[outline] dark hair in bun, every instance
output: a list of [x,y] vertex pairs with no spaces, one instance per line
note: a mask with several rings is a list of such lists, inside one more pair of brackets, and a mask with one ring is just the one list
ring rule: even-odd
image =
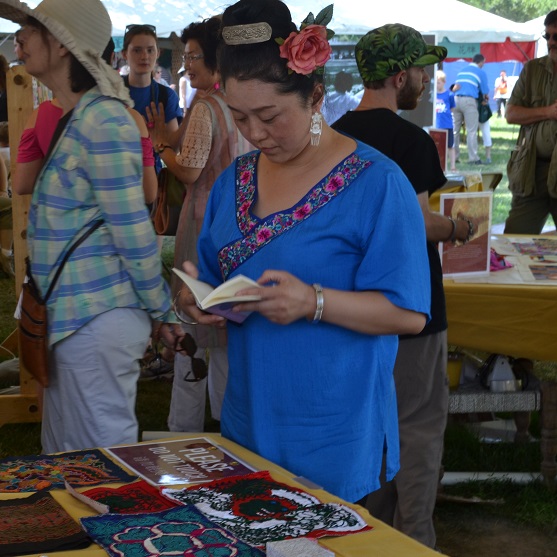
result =
[[323,76],[314,74],[307,76],[288,71],[286,59],[280,57],[278,44],[274,39],[279,38],[285,39],[298,28],[292,21],[291,13],[287,6],[280,0],[241,0],[226,9],[222,17],[222,27],[265,22],[272,27],[272,37],[268,41],[252,44],[228,45],[222,40],[219,46],[218,58],[222,81],[225,86],[227,78],[233,78],[240,81],[255,80],[275,84],[281,93],[298,93],[304,101],[311,99],[316,84],[323,82]]
[[219,42],[219,38],[221,23],[220,16],[215,16],[200,22],[191,24],[183,30],[181,37],[181,42],[185,44],[190,40],[196,40],[199,44],[203,52],[203,61],[208,68],[214,72],[217,70],[217,49]]

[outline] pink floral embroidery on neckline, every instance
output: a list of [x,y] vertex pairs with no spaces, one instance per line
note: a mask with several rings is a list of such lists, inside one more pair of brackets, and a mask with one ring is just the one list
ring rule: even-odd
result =
[[232,271],[259,249],[286,231],[302,222],[342,192],[361,172],[373,163],[363,160],[355,153],[351,154],[331,171],[328,175],[309,191],[303,199],[291,209],[270,215],[263,219],[259,219],[251,214],[250,210],[256,199],[256,172],[258,153],[252,153],[238,158],[236,178],[236,218],[243,237],[219,250],[219,263],[223,277],[227,279]]

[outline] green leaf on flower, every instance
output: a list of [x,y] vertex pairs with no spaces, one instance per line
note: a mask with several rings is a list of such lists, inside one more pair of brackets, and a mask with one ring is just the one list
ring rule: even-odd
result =
[[310,12],[307,17],[303,20],[300,26],[300,31],[306,27],[315,23],[315,19],[312,12]]
[[277,37],[276,39],[275,37],[275,41],[280,47],[283,43],[284,45],[285,40],[283,38],[279,37]]
[[333,15],[333,3],[323,9],[319,12],[315,19],[315,24],[320,25],[326,26],[331,20]]
[[333,30],[326,28],[327,34],[327,40],[329,41],[335,34],[335,32]]

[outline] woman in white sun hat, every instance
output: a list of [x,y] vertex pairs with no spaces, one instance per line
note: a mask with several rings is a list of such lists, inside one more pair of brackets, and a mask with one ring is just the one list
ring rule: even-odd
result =
[[[50,88],[61,106],[63,114],[41,171],[34,186],[27,230],[31,272],[42,294],[46,292],[62,259],[72,245],[95,225],[100,224],[69,258],[48,301],[50,361],[50,386],[45,390],[42,430],[43,451],[47,453],[136,442],[138,431],[134,410],[139,364],[153,327],[158,331],[170,310],[169,293],[162,278],[155,236],[144,201],[142,186],[142,152],[138,129],[125,107],[131,102],[121,77],[100,57],[112,34],[110,17],[100,0],[45,0],[34,9],[16,0],[1,0],[0,16],[21,24],[22,55],[27,71]],[[170,342],[174,329],[164,326],[165,335]]]

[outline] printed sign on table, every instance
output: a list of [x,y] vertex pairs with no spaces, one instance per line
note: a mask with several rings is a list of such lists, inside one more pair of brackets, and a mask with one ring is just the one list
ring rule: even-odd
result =
[[194,438],[188,439],[156,442],[152,443],[113,447],[107,448],[110,453],[124,464],[146,480],[155,485],[196,484],[223,478],[251,473],[253,469],[222,447],[216,445],[206,438]]

